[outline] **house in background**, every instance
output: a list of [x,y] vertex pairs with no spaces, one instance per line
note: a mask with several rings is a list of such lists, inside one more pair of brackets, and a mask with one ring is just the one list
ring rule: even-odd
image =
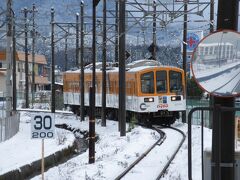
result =
[[[35,81],[34,85],[35,91],[44,90],[45,90],[47,86],[49,86],[50,83],[48,79],[48,72],[47,63],[46,59],[44,55],[35,54],[35,58],[34,73]],[[16,54],[16,85],[17,91],[18,93],[23,95],[25,91],[25,53],[23,52],[17,51]],[[0,51],[0,87],[1,87],[0,91],[5,92],[5,88],[6,84],[5,85],[6,71],[6,52],[4,51]],[[33,91],[32,90],[32,55],[28,55],[28,72],[29,92]]]

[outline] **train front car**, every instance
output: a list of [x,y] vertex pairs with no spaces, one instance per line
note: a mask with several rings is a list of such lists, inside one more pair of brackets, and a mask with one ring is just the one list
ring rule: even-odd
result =
[[138,92],[137,96],[138,96],[137,110],[139,119],[145,119],[145,123],[151,121],[148,123],[170,124],[174,123],[176,119],[180,118],[180,112],[185,111],[186,109],[185,89],[184,74],[183,70],[175,67],[164,67],[158,66],[160,67],[152,67],[139,69],[139,67],[137,71],[138,87]]

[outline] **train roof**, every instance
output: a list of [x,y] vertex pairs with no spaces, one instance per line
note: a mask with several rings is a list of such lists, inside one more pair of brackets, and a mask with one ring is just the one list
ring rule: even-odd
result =
[[[155,60],[141,59],[143,60],[140,60],[134,61],[128,64],[126,64],[126,71],[131,72],[137,72],[143,70],[159,67],[163,67],[164,68],[168,67],[180,69],[180,68],[175,67],[171,66],[165,66],[163,65],[159,62]],[[118,72],[119,68],[117,63],[107,62],[106,65],[106,70],[109,72]],[[102,62],[97,62],[95,65],[96,72],[101,72],[102,70]],[[90,64],[84,67],[84,71],[85,73],[89,73],[92,72],[92,64]],[[66,71],[69,73],[79,73],[80,71],[80,69],[76,69],[78,70],[72,70]]]

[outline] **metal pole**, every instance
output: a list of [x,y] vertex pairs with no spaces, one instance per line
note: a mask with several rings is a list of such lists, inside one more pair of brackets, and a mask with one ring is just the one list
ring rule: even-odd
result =
[[[210,32],[211,34],[214,30],[214,0],[211,0],[210,3]],[[211,110],[209,113],[209,128],[212,128],[213,124],[212,126],[213,122],[213,113]],[[213,106],[213,97],[214,96],[210,95],[209,100],[209,106]]]
[[[212,150],[213,155],[212,158],[212,163],[220,161],[220,179],[225,180],[223,179],[234,180],[235,154],[234,140],[235,120],[235,112],[216,112],[213,116],[217,116],[217,114],[221,113],[220,119],[213,119],[213,127]],[[239,0],[219,0],[218,5],[217,30],[226,29],[237,30],[238,26],[238,10]],[[215,107],[219,104],[226,107],[235,107],[235,98],[233,97],[226,98],[218,97],[213,97]],[[212,166],[212,175],[213,175],[212,179],[218,178],[218,172],[217,167]],[[218,146],[220,147],[219,150],[213,145],[219,142]],[[220,127],[219,133],[220,134],[216,133],[218,127]]]
[[76,17],[76,67],[79,67],[79,15],[77,12]]
[[95,119],[94,115],[95,117],[94,106],[94,98],[93,87],[90,87],[89,90],[89,103],[90,107],[89,122],[89,164],[91,164],[95,162]]
[[[183,35],[183,42],[187,42],[187,17],[188,7],[188,3],[187,5],[188,1],[186,0],[184,2],[184,20]],[[187,47],[185,43],[183,43],[183,65],[184,75],[185,87],[187,90],[186,75],[186,69],[187,53]],[[182,122],[185,123],[186,123],[186,111],[183,111],[182,114]],[[186,97],[187,95],[185,90],[185,95],[186,99],[188,98]]]
[[13,16],[13,41],[12,39],[13,43],[13,51],[12,55],[13,59],[13,70],[12,75],[13,73],[13,79],[12,77],[13,81],[13,109],[14,113],[16,112],[17,102],[17,98],[16,83],[16,36],[15,32],[16,34],[15,27],[15,17],[13,13]]
[[93,36],[92,41],[92,50],[93,55],[92,64],[93,64],[92,69],[92,86],[89,91],[90,93],[90,104],[91,110],[89,120],[89,148],[91,148],[91,150],[89,150],[89,162],[90,164],[95,162],[95,109],[96,111],[95,106],[95,80],[96,74],[95,70],[96,58],[96,7],[99,1],[100,0],[93,0],[92,15],[92,20],[93,28],[92,32]]
[[55,59],[54,50],[55,52],[54,48],[55,44],[54,43],[54,8],[51,8],[51,57],[52,55],[51,64],[51,96],[52,94],[51,101],[51,112],[54,113],[55,113]]
[[125,78],[125,0],[119,2],[119,119],[118,117],[120,124],[120,136],[125,136],[126,134],[126,97]]
[[156,57],[156,1],[154,0],[153,3],[153,46],[152,59],[157,60]]
[[119,11],[118,4],[120,2],[116,1],[115,4],[115,13],[116,11],[115,18],[115,61],[116,63],[119,62],[118,55],[119,57],[118,53],[119,49],[119,41],[118,43],[119,39],[118,32],[119,31],[118,27],[119,29],[118,25],[119,21],[118,23],[119,18],[118,20],[119,16],[118,11]]
[[210,3],[210,32],[213,32],[214,30],[214,0],[211,0]]
[[7,67],[6,84],[6,117],[7,117],[11,116],[12,112],[12,85],[11,81],[12,71],[12,35],[12,2],[11,0],[7,0],[7,18],[6,16],[7,22],[7,40],[6,57]]
[[93,38],[92,39],[92,81],[93,95],[94,93],[93,99],[93,103],[94,101],[93,106],[94,111],[93,113],[94,115],[93,116],[95,120],[95,80],[96,74],[95,70],[96,58],[96,9],[95,0],[93,0],[94,4],[93,2],[92,22],[93,20],[92,25],[93,23],[92,34]]
[[68,55],[67,57],[68,53],[67,55],[68,43],[67,38],[69,30],[68,28],[68,32],[65,33],[65,45],[64,54],[64,58],[65,62],[64,69],[66,72],[68,69]]
[[102,67],[103,65],[102,74],[102,109],[101,114],[102,120],[101,125],[105,127],[106,125],[106,39],[107,41],[106,34],[106,0],[103,0],[103,62]]
[[28,98],[29,93],[28,80],[28,35],[27,20],[27,15],[28,11],[27,8],[24,8],[24,14],[25,26],[24,30],[25,28],[25,100],[26,106],[24,107],[29,108],[29,96]]
[[81,71],[80,75],[81,81],[80,80],[81,94],[81,107],[80,111],[81,117],[81,121],[85,120],[84,119],[84,113],[85,115],[84,108],[85,110],[84,105],[84,58],[83,60],[84,56],[84,4],[82,0],[81,3],[81,51],[80,55],[81,61],[80,66],[81,64]]
[[34,35],[36,35],[35,28],[35,13],[36,11],[35,4],[33,4],[32,14],[33,20],[33,24],[32,39],[32,89],[31,87],[32,91],[32,108],[33,106],[34,101],[35,85],[35,68],[34,70],[35,62],[35,40],[36,36]]

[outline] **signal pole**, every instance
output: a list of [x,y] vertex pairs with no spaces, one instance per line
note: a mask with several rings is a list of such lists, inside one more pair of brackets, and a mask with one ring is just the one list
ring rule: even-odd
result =
[[[235,131],[235,113],[228,111],[221,112],[215,110],[213,114],[213,126],[212,149],[212,175],[211,179],[216,180],[223,179],[234,180],[235,155],[234,133]],[[218,7],[217,30],[226,29],[237,30],[238,26],[238,10],[239,0],[218,0]],[[224,98],[220,97],[214,97],[213,100],[214,108],[217,109],[222,106],[227,107],[235,107],[235,98],[233,97]]]

